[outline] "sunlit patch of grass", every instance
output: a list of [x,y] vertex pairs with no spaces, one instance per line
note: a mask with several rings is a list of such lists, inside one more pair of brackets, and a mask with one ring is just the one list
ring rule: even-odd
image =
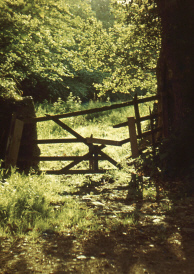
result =
[[[17,232],[21,233],[22,231],[25,232],[32,229],[35,224],[37,219],[43,219],[47,218],[50,214],[49,202],[46,197],[46,190],[48,189],[48,185],[45,181],[41,176],[34,177],[23,175],[12,169],[11,174],[4,182],[0,184],[1,189],[0,196],[0,204],[1,224],[0,222],[1,229],[9,233],[13,234]],[[44,180],[44,182],[41,181]]]
[[84,183],[75,180],[79,180],[80,176],[69,178],[66,183],[55,176],[47,176],[43,175],[39,176],[35,175],[26,175],[18,173],[16,170],[12,170],[11,175],[5,180],[7,181],[0,180],[0,186],[1,190],[0,195],[0,214],[1,218],[0,227],[0,234],[15,235],[20,235],[29,234],[34,236],[43,233],[48,230],[53,231],[64,231],[68,229],[84,231],[85,229],[92,228],[94,222],[96,218],[92,210],[79,204],[73,196],[67,194],[73,192],[72,186]]
[[65,207],[62,207],[59,213],[55,219],[55,227],[58,231],[62,231],[63,232],[69,230],[71,230],[71,232],[77,232],[75,231],[83,232],[88,229],[93,230],[97,229],[97,225],[98,221],[97,218],[92,210],[88,208],[84,205],[80,205],[76,200],[71,197],[68,202],[67,202]]
[[130,214],[126,214],[123,218],[121,215],[121,219],[123,226],[127,226],[129,227],[133,225],[137,225],[137,221],[135,217],[134,213]]
[[130,214],[118,214],[115,216],[107,218],[102,222],[101,226],[98,227],[99,230],[102,230],[106,232],[117,231],[121,230],[123,227],[123,229],[127,229],[133,226],[137,225],[138,222],[137,221],[134,214],[132,213]]
[[157,191],[156,186],[152,183],[147,183],[149,184],[144,184],[143,191],[143,195],[144,199],[148,199],[155,200],[157,197]]

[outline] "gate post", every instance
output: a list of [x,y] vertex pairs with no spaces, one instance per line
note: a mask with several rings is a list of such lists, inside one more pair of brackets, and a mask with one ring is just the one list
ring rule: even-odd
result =
[[132,158],[135,158],[139,156],[138,146],[137,141],[136,129],[135,124],[135,118],[133,117],[128,117],[128,122],[129,132],[130,138],[131,148],[132,154]]
[[12,118],[9,135],[8,138],[6,151],[5,158],[5,167],[6,169],[10,167],[11,166],[16,166],[19,152],[20,145],[23,129],[24,122],[16,118],[16,114],[15,112],[12,116]]
[[94,169],[94,165],[93,152],[93,145],[90,145],[89,148],[89,169],[92,170]]
[[94,156],[93,154],[94,160],[93,161],[94,165],[94,167],[93,165],[94,171],[98,171],[98,145],[94,145]]
[[89,169],[90,169],[94,171],[98,171],[98,146],[96,145],[91,144],[93,145],[89,147],[90,158],[89,159]]
[[156,149],[155,151],[156,147],[155,138],[154,129],[154,125],[153,116],[150,108],[149,112],[150,110],[150,118],[151,132],[152,140],[153,154],[154,158],[156,155]]
[[140,116],[138,103],[137,94],[136,92],[133,102],[134,104],[134,108],[136,120],[137,126],[137,131],[140,139],[141,137],[142,139],[141,134],[142,134],[141,129]]

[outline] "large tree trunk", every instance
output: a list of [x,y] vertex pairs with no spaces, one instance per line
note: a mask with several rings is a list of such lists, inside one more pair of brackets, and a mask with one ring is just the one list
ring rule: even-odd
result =
[[194,98],[194,77],[193,73],[194,57],[194,0],[156,0],[157,2],[162,25],[162,45],[160,57],[158,64],[158,93],[161,95],[164,126],[164,134],[167,136],[171,130],[174,130],[181,126],[182,122],[189,115],[193,114],[194,106],[193,108]]
[[194,180],[194,164],[193,162],[194,140],[194,76],[193,72],[194,60],[194,0],[155,0],[157,3],[162,26],[162,41],[160,58],[159,58],[157,71],[158,85],[158,93],[161,99],[161,108],[163,115],[163,120],[164,136],[169,138],[170,141],[167,146],[164,146],[165,150],[164,152],[168,151],[168,156],[165,160],[165,169],[174,177],[175,174],[179,176],[180,174],[190,176],[190,181]]

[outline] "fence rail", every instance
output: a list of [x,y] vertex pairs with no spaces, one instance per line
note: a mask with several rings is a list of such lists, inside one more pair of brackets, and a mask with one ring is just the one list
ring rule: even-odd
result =
[[[125,107],[134,105],[134,100],[132,100],[130,101],[117,104],[114,104],[110,106],[106,106],[102,107],[79,111],[66,113],[65,114],[53,115],[52,116],[50,115],[45,114],[46,116],[41,117],[29,118],[24,120],[25,123],[34,123],[41,122],[45,121],[52,120],[52,118],[62,119],[63,118],[75,117],[81,115],[91,114],[101,112]],[[143,98],[137,99],[136,103],[138,104],[148,102],[153,101],[158,99],[158,95],[154,95],[154,96]]]
[[[135,119],[136,124],[138,122],[147,121],[145,120],[150,120],[150,115],[146,115],[148,116],[140,117],[138,118],[140,119]],[[119,128],[124,127],[128,125],[128,122],[127,121],[125,122],[114,125],[113,124],[113,128]],[[157,113],[159,114],[152,114],[153,119],[155,119],[162,116],[162,113]]]
[[[155,152],[155,133],[163,129],[160,127],[155,127],[154,121],[162,114],[153,114],[150,110],[150,115],[140,117],[139,108],[139,104],[152,101],[158,99],[158,96],[153,96],[145,98],[138,99],[136,94],[132,101],[131,101],[104,107],[85,110],[62,114],[56,115],[51,115],[47,114],[43,117],[39,117],[28,119],[24,119],[23,122],[27,124],[32,123],[42,122],[51,120],[57,124],[66,131],[68,131],[74,138],[47,139],[35,140],[31,141],[35,144],[46,144],[69,143],[82,143],[88,146],[89,152],[84,155],[80,156],[45,156],[33,157],[32,161],[71,161],[71,163],[67,165],[63,168],[59,170],[52,170],[40,171],[49,174],[77,174],[98,173],[102,173],[106,170],[99,169],[98,164],[100,160],[104,160],[108,161],[116,167],[119,168],[121,167],[119,163],[102,151],[107,145],[116,146],[123,146],[121,145],[131,142],[132,158],[138,157],[139,153],[138,145],[137,140],[145,137],[146,136],[151,135],[152,139],[152,143],[154,147],[152,152]],[[63,122],[58,119],[73,117],[116,109],[134,105],[135,117],[128,117],[127,121],[113,126],[113,128],[118,128],[128,126],[129,132],[129,138],[120,141],[97,138],[94,138],[93,135],[85,138],[78,133]],[[151,127],[151,131],[142,132],[141,122],[146,120],[150,120]],[[81,169],[71,169],[83,161],[89,161],[89,169],[85,170]],[[17,159],[17,154],[14,157],[14,165]],[[21,161],[26,161],[26,159],[18,159]],[[24,146],[29,144],[22,143],[23,147]],[[8,152],[9,156],[11,153],[9,150]],[[18,147],[18,141],[17,143],[17,149]],[[10,165],[10,159],[9,162]]]

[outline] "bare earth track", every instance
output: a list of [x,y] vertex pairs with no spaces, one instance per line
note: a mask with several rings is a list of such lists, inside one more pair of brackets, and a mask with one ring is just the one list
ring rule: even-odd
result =
[[[11,239],[5,238],[0,238],[0,273],[4,274],[21,273],[43,273],[47,274],[56,273],[116,273],[136,274],[147,273],[153,274],[156,273],[164,273],[168,274],[183,273],[190,274],[194,273],[194,197],[176,200],[176,203],[161,196],[156,199],[152,197],[132,199],[131,189],[127,186],[121,186],[116,183],[108,184],[101,182],[83,188],[74,194],[76,199],[79,199],[80,204],[86,204],[94,210],[99,218],[103,219],[108,218],[112,221],[120,214],[124,216],[133,212],[134,223],[130,226],[117,226],[110,231],[102,226],[102,230],[94,232],[80,233],[82,232],[73,233],[69,231],[59,234],[49,231],[45,231],[36,241],[31,241],[27,238],[15,238]],[[92,196],[87,194],[92,192]]]

